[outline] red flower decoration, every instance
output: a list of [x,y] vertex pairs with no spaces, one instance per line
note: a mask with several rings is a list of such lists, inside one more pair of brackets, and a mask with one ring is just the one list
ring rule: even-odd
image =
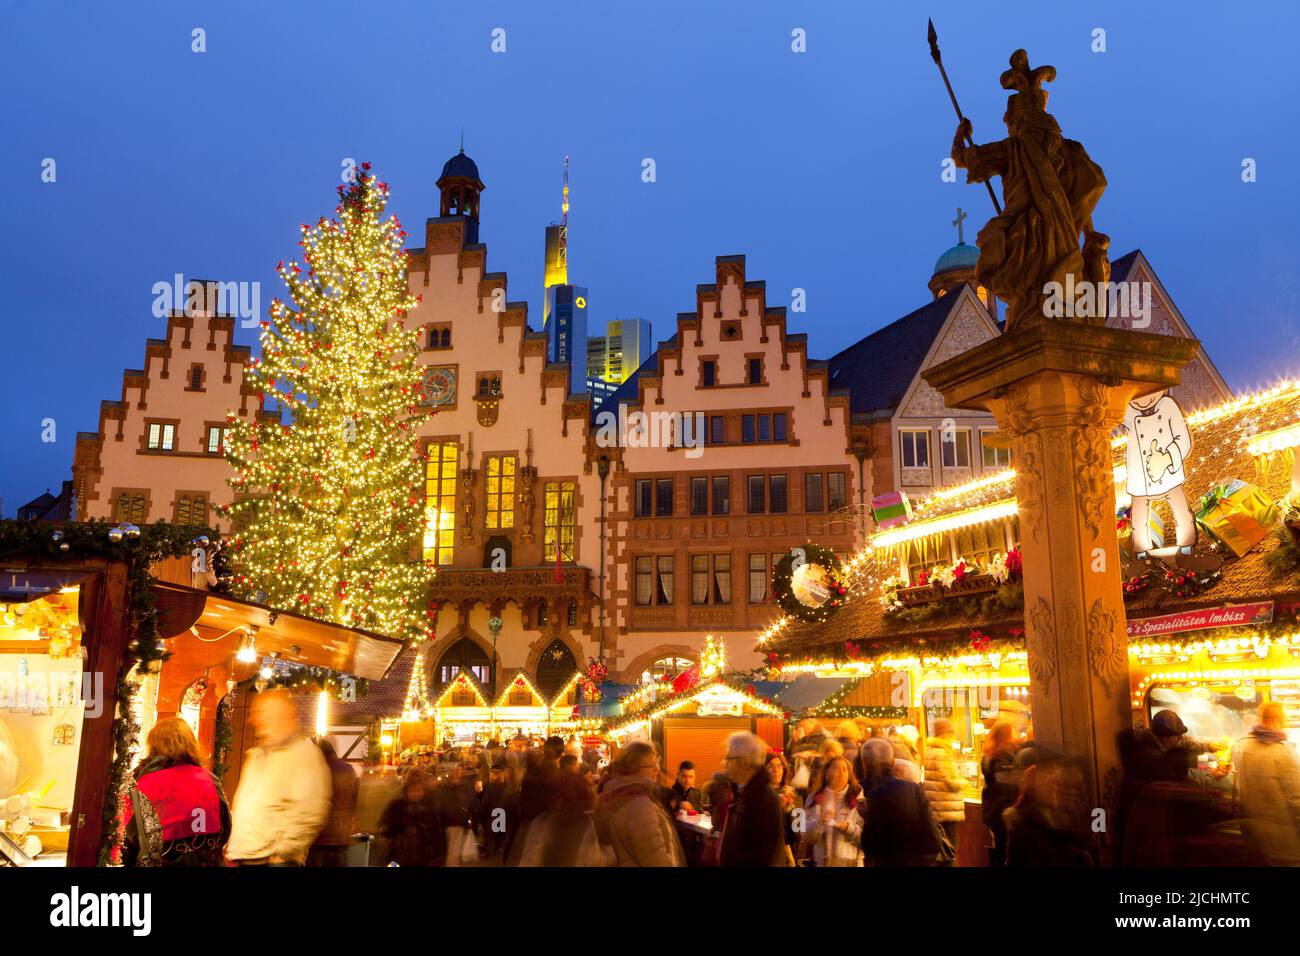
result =
[[991,641],[990,637],[977,629],[972,629],[970,633],[970,645],[972,649],[979,653],[985,653],[991,646]]
[[967,572],[966,565],[963,559],[954,568],[954,579],[956,583],[962,581]]

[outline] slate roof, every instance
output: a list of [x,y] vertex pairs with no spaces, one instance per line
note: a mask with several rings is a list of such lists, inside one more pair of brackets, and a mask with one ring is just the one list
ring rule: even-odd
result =
[[828,360],[831,373],[830,386],[834,389],[849,390],[851,412],[856,415],[895,410],[911,384],[956,301],[955,296],[943,296],[865,337]]

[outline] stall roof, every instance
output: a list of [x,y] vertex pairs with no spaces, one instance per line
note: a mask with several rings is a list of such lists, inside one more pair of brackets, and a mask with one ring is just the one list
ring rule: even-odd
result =
[[804,673],[787,685],[775,697],[776,701],[791,712],[800,712],[820,705],[830,696],[842,689],[845,685],[861,678],[853,677],[820,677],[813,673]]
[[258,655],[276,653],[280,660],[303,665],[324,667],[337,672],[373,680],[383,679],[405,645],[398,639],[314,619],[221,594],[160,582],[153,586],[158,607],[160,630],[164,637],[174,637],[194,626],[202,637],[210,638],[241,628],[253,628]]
[[[1271,500],[1280,501],[1289,491],[1290,470],[1278,456],[1271,460],[1260,451],[1257,438],[1293,428],[1300,420],[1300,381],[1294,381],[1185,416],[1194,445],[1187,459],[1187,499],[1194,504],[1212,485],[1236,478],[1258,485]],[[789,658],[834,654],[848,642],[868,642],[863,651],[898,650],[884,645],[909,644],[918,638],[945,633],[968,632],[971,628],[1023,632],[1024,616],[1022,608],[974,615],[957,602],[943,601],[923,620],[910,620],[887,613],[879,599],[879,587],[873,586],[827,621],[812,623],[793,622],[761,648]],[[1272,535],[1239,559],[1228,555],[1217,583],[1196,596],[1180,599],[1157,587],[1126,601],[1128,617],[1142,617],[1269,598],[1292,599],[1300,592],[1297,576],[1282,577],[1270,569],[1267,555],[1281,545]],[[1014,471],[938,491],[914,508],[912,519],[902,527],[919,532],[927,522],[1015,500]],[[1111,443],[1117,487],[1124,487],[1125,438]],[[859,573],[885,577],[891,568],[874,566],[877,554],[890,567],[896,563],[886,550],[877,550]]]

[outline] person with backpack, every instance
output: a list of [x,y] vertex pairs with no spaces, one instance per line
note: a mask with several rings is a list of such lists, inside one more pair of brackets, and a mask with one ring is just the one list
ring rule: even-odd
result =
[[599,797],[595,812],[596,830],[602,843],[612,848],[618,867],[685,867],[685,857],[672,822],[658,796],[659,757],[653,745],[638,740],[624,749],[612,766],[612,774]]

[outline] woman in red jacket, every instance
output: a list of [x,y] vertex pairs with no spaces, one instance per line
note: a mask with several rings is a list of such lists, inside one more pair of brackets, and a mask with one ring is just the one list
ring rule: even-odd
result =
[[217,779],[202,766],[197,742],[188,724],[176,717],[159,720],[147,737],[147,757],[135,770],[136,783],[128,792],[124,805],[123,865],[177,867],[223,865],[223,851],[230,834],[231,820],[228,805]]

